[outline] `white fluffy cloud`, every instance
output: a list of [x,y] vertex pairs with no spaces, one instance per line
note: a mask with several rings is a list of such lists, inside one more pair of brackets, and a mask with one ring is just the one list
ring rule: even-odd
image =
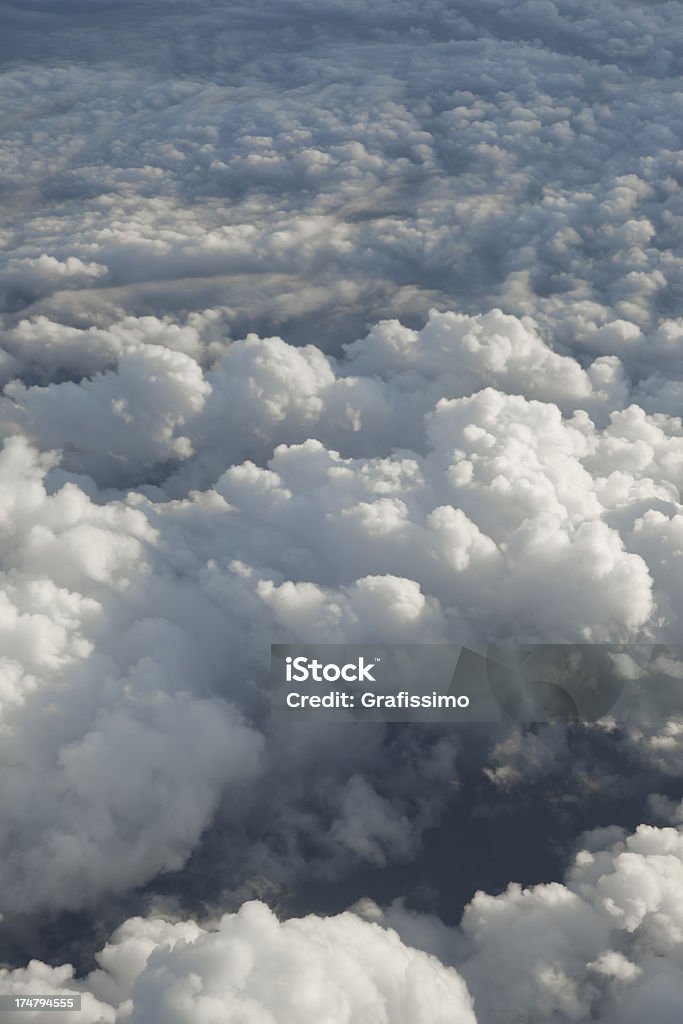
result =
[[498,897],[479,892],[466,908],[459,930],[448,929],[436,918],[409,911],[400,901],[383,911],[371,902],[358,904],[361,916],[396,930],[405,942],[431,952],[455,966],[473,994],[477,1024],[543,1024],[551,1019],[561,1024],[590,1020],[606,1024],[630,1024],[647,1017],[668,1024],[678,1021],[683,990],[683,962],[681,958],[683,850],[681,831],[642,825],[630,836],[618,828],[598,829],[584,837],[582,846],[564,880],[525,889],[514,883]]
[[[284,641],[678,640],[681,626],[683,483],[680,153],[683,97],[677,71],[683,21],[674,4],[543,2],[366,2],[140,3],[56,5],[38,0],[27,11],[2,3],[15,39],[0,44],[8,129],[0,147],[0,166],[12,203],[1,236],[0,461],[0,888],[6,913],[86,908],[182,869],[214,828],[213,870],[200,897],[213,907],[259,875],[282,887],[411,861],[452,796],[461,744],[451,733],[383,730],[279,729],[267,722],[267,645]],[[92,1021],[214,1020],[227,1014],[247,1022],[474,1020],[462,982],[449,970],[352,917],[278,923],[264,908],[251,906],[213,927],[136,918],[115,935],[83,989]],[[457,941],[438,930],[433,949],[447,959],[456,946],[480,1024],[671,1017],[678,980],[679,833],[644,829],[610,849],[582,855],[567,883],[473,900]],[[496,734],[486,774],[509,791],[573,760],[575,748],[564,729]],[[677,721],[635,722],[614,740],[614,752],[641,766],[654,788],[680,771],[683,732]],[[70,971],[33,964],[2,983],[61,987]],[[661,792],[650,801],[660,819],[680,820],[676,802]],[[596,786],[608,779],[582,754],[571,770]]]
[[[300,734],[273,734],[265,750],[268,641],[310,628],[313,615],[348,634],[422,635],[431,621],[436,636],[443,622],[435,600],[425,598],[416,582],[388,575],[362,577],[335,595],[306,580],[276,582],[234,556],[250,554],[251,530],[218,491],[199,492],[187,500],[157,503],[132,492],[127,499],[99,503],[70,481],[49,493],[43,481],[53,459],[34,453],[22,438],[14,437],[0,455],[3,596],[0,611],[3,646],[0,717],[4,785],[0,789],[3,909],[11,912],[83,907],[182,867],[219,808],[228,846],[224,858],[241,878],[261,869],[285,878],[299,871],[301,842],[329,875],[358,862],[379,863],[416,852],[423,829],[433,823],[453,771],[457,743],[430,740],[421,751],[394,747],[390,778],[382,730],[366,733],[363,748],[355,751],[323,725]],[[251,814],[268,823],[263,847],[241,848]],[[433,791],[417,810],[415,801],[423,777],[431,777]],[[274,853],[284,836],[292,849]],[[347,786],[349,770],[358,777]]]
[[[146,518],[132,507],[94,505],[81,490],[69,485],[50,498],[41,481],[46,467],[18,437],[7,445],[1,459],[3,580],[0,626],[3,641],[0,698],[3,773],[1,838],[4,909],[27,910],[40,906],[75,907],[89,903],[103,891],[123,891],[160,871],[180,868],[212,818],[225,787],[240,787],[257,777],[263,766],[263,738],[243,721],[241,713],[208,688],[206,675],[211,657],[202,657],[205,678],[196,686],[188,670],[197,659],[202,637],[182,620],[183,586],[165,599],[158,565],[153,583],[150,578],[157,537]],[[147,580],[160,598],[150,605],[144,595]]]
[[524,889],[514,884],[498,897],[478,892],[466,909],[459,929],[448,929],[436,918],[409,911],[398,901],[384,912],[370,901],[361,901],[354,913],[328,918],[309,917],[281,922],[261,903],[249,903],[208,928],[191,921],[133,918],[123,924],[97,956],[98,968],[78,981],[69,965],[51,968],[34,960],[27,968],[0,972],[2,992],[81,992],[85,1021],[213,1021],[226,1017],[249,1024],[266,1020],[284,1024],[305,1024],[310,1020],[387,1022],[446,1021],[462,1024],[542,1024],[552,1019],[560,1024],[591,1020],[606,1024],[634,1024],[645,1017],[672,1024],[679,1019],[683,982],[681,951],[683,924],[683,840],[679,829],[641,826],[631,836],[618,829],[601,829],[587,835],[565,880]]
[[224,915],[215,926],[205,929],[192,922],[172,923],[162,919],[132,919],[124,923],[97,957],[100,966],[86,980],[73,984],[71,967],[49,968],[37,962],[15,972],[0,971],[0,990],[20,995],[41,986],[42,994],[76,991],[83,992],[81,1018],[84,1023],[139,1024],[166,1021],[175,1024],[209,1024],[226,1019],[244,1024],[303,1024],[363,1022],[389,1024],[476,1024],[466,986],[454,971],[422,952],[401,943],[397,935],[349,914],[323,919],[312,916],[280,922],[264,904],[247,902],[236,915]]
[[[681,835],[677,830],[641,826],[635,834],[618,840],[607,849],[602,849],[598,833],[595,846],[579,853],[564,885],[555,883],[524,890],[514,886],[502,897],[477,896],[466,912],[462,924],[465,939],[471,950],[460,968],[475,996],[478,1018],[483,1021],[563,1021],[634,1022],[646,1016],[672,1024],[677,1019],[683,987],[681,967],[681,874],[683,870]],[[494,972],[498,983],[490,984]]]
[[474,311],[501,304],[508,312],[534,315],[560,346],[623,356],[644,372],[663,341],[662,322],[681,337],[674,296],[680,285],[678,159],[681,103],[676,54],[683,27],[676,6],[608,2],[589,14],[572,0],[549,3],[431,3],[419,12],[406,2],[321,4],[260,2],[230,12],[209,0],[191,4],[120,4],[117,19],[102,5],[88,5],[63,24],[46,2],[37,7],[50,30],[38,38],[29,16],[13,12],[16,43],[3,77],[8,112],[15,116],[0,155],[15,211],[5,230],[10,253],[0,276],[9,314],[53,310],[72,324],[117,311],[155,313],[198,308],[219,297],[238,329],[285,330],[299,340],[322,340],[328,350],[386,314],[422,317],[430,305]]
[[[109,368],[81,381],[44,385],[7,384],[3,409],[7,429],[27,434],[42,447],[62,447],[64,469],[94,476],[101,486],[159,483],[173,496],[212,484],[234,510],[223,529],[238,536],[233,556],[273,582],[260,584],[259,595],[277,609],[284,583],[324,609],[330,587],[354,588],[363,577],[403,577],[430,618],[435,636],[450,621],[484,633],[536,631],[550,638],[626,639],[655,626],[676,629],[675,578],[666,569],[664,530],[654,528],[653,514],[670,522],[674,539],[683,463],[683,439],[677,418],[645,412],[632,401],[617,359],[599,358],[587,368],[547,347],[529,323],[495,312],[479,317],[434,313],[421,332],[385,321],[336,361],[311,345],[298,349],[277,338],[230,341],[203,372],[199,353],[166,348],[161,323],[144,324]],[[334,615],[348,618],[344,597]],[[120,325],[105,337],[126,336]],[[153,515],[171,515],[160,504]],[[196,324],[185,330],[196,339]],[[295,601],[284,602],[295,615]]]
[[[5,680],[1,693],[11,749],[2,821],[14,838],[3,861],[15,908],[80,905],[183,865],[221,801],[264,770],[262,718],[269,641],[475,641],[483,637],[615,641],[676,634],[680,626],[676,557],[683,450],[679,421],[631,403],[615,363],[599,359],[587,368],[547,347],[530,324],[496,312],[479,317],[435,313],[421,332],[385,321],[337,361],[311,345],[298,349],[277,338],[219,342],[216,311],[176,329],[158,320],[130,320],[91,336],[102,352],[101,368],[78,383],[7,384],[1,410],[10,436],[2,456]],[[380,767],[373,754],[357,758],[355,792],[344,789],[330,761],[331,821],[318,829],[321,856],[333,864],[413,856],[441,798],[421,817],[399,791],[382,792]],[[49,825],[37,839],[29,809],[45,775],[50,780],[42,800]],[[501,751],[491,770],[497,781],[519,776],[520,759]],[[116,751],[129,745],[140,751],[116,778]],[[145,782],[157,772],[167,795],[162,799]],[[122,836],[136,854],[121,858],[115,836]],[[128,485],[128,493],[98,490],[91,475],[103,486]],[[269,769],[283,775],[284,746]],[[35,733],[52,736],[34,756]],[[73,332],[65,334],[67,359],[74,348]],[[275,872],[271,851],[257,854]]]

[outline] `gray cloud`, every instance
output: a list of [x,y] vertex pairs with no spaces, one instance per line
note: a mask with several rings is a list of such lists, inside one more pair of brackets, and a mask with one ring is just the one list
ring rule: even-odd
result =
[[[3,275],[9,309],[35,305],[68,311],[126,305],[140,312],[165,312],[169,281],[184,291],[183,304],[210,286],[231,309],[241,305],[245,273],[258,276],[270,292],[272,274],[292,274],[289,287],[308,292],[319,316],[307,322],[309,331],[331,319],[324,346],[377,319],[379,300],[387,312],[423,316],[430,304],[478,310],[497,303],[511,313],[533,313],[560,345],[612,351],[626,328],[626,348],[646,360],[649,335],[676,313],[678,189],[675,153],[680,149],[676,44],[681,30],[675,7],[664,5],[605,5],[591,18],[573,4],[479,4],[433,5],[418,16],[410,6],[393,2],[380,5],[330,5],[264,4],[224,12],[214,4],[130,6],[108,36],[107,57],[116,52],[116,64],[103,69],[97,58],[112,11],[83,14],[49,43],[32,38],[31,47],[65,47],[68,55],[38,69],[18,62],[6,71],[6,87],[17,125],[4,150],[14,212],[9,229],[13,253]],[[246,314],[269,328],[300,320],[301,313],[255,291]],[[47,273],[45,259],[100,268],[79,274]],[[346,329],[337,306],[345,304]]]

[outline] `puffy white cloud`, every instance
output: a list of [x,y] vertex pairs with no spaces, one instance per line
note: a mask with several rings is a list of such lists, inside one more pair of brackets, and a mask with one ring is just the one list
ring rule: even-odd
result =
[[280,922],[264,904],[253,902],[243,905],[238,914],[224,915],[213,927],[203,928],[193,923],[134,918],[124,923],[97,957],[100,967],[82,981],[72,982],[72,967],[51,969],[35,961],[24,970],[0,972],[0,989],[20,995],[39,984],[42,994],[81,991],[83,1024],[137,1022],[213,1022],[226,1018],[246,1024],[259,1024],[266,1021],[282,1024],[345,1024],[351,1020],[393,1024],[476,1024],[466,986],[454,971],[423,952],[402,944],[397,935],[348,913],[325,919],[312,916]]
[[119,463],[131,463],[141,475],[166,459],[184,460],[193,453],[191,442],[181,431],[188,419],[199,412],[211,390],[196,362],[183,352],[174,351],[160,345],[130,346],[120,357],[116,372],[106,371],[82,382],[80,386],[72,382],[27,390],[18,380],[8,384],[4,392],[20,413],[16,419],[20,426],[36,423],[34,429],[43,438],[53,437],[63,449],[77,449],[81,454],[81,467],[87,472],[115,483]]
[[[3,593],[0,620],[3,641],[0,722],[2,737],[3,786],[0,794],[3,908],[16,911],[44,907],[77,907],[91,902],[104,891],[123,891],[161,871],[180,868],[212,818],[226,785],[238,787],[255,779],[263,768],[263,738],[243,721],[241,713],[214,692],[194,684],[189,670],[198,655],[199,634],[182,615],[183,589],[178,587],[167,604],[176,602],[175,615],[159,601],[146,606],[145,583],[149,580],[158,536],[143,514],[131,507],[95,504],[72,484],[49,497],[41,482],[49,459],[38,459],[19,437],[8,442],[1,457]],[[154,584],[160,595],[164,585],[158,572]]]
[[[655,623],[676,628],[675,583],[651,545],[665,542],[662,529],[649,542],[648,522],[678,514],[683,443],[677,418],[646,413],[630,400],[612,365],[600,359],[586,370],[570,358],[553,354],[528,324],[496,312],[479,317],[434,313],[421,332],[386,322],[349,348],[342,362],[311,346],[296,348],[277,338],[225,342],[221,355],[203,371],[195,355],[163,346],[163,324],[151,341],[131,341],[108,368],[83,381],[28,387],[17,382],[7,385],[4,415],[8,428],[28,433],[42,446],[64,447],[64,468],[93,475],[101,485],[160,483],[174,496],[211,483],[237,509],[231,527],[246,513],[260,526],[251,538],[243,529],[237,557],[259,569],[318,586],[349,585],[366,576],[404,576],[457,615],[458,591],[467,589],[482,628],[511,630],[510,609],[550,637],[563,627],[566,636],[624,638]],[[204,352],[220,344],[213,334]]]
[[[212,826],[221,870],[202,895],[211,906],[261,873],[276,884],[324,879],[417,856],[424,835],[448,804],[460,742],[451,735],[366,729],[354,743],[330,727],[280,730],[266,723],[266,666],[269,641],[677,640],[680,629],[683,432],[681,427],[680,206],[681,93],[676,70],[683,23],[675,5],[607,2],[590,11],[575,2],[381,2],[192,3],[53,4],[39,0],[27,11],[5,3],[15,43],[0,42],[8,122],[0,162],[13,209],[3,228],[0,428],[9,438],[0,458],[0,733],[0,882],[6,911],[79,908],[182,868]],[[473,1020],[458,979],[374,930],[346,919],[282,924],[253,908],[209,931],[191,923],[133,922],[114,941],[86,1008],[94,1020],[213,1019],[231,1009],[248,1019],[421,1019],[415,993],[431,975],[446,1002],[424,1003],[433,1022],[451,998],[463,1021]],[[653,853],[633,838],[625,854],[603,853],[604,877],[562,885],[474,900],[464,923],[473,951],[466,966],[483,1020],[506,1021],[519,1005],[531,1020],[627,1019],[638,1011],[665,1020],[678,985],[675,955],[643,952],[676,927],[658,915]],[[564,729],[550,728],[529,736],[497,732],[486,772],[507,790],[571,763],[577,747]],[[680,767],[680,725],[634,721],[613,743],[657,787]],[[339,997],[301,986],[311,1003],[295,1005],[268,963],[296,973],[311,947]],[[265,943],[271,960],[225,989],[234,942],[245,962]],[[481,980],[495,953],[510,970],[507,1003]],[[20,983],[63,984],[66,969],[33,966]],[[584,751],[572,766],[574,778],[608,784]],[[631,869],[642,876],[650,908],[643,917],[628,888]],[[539,965],[505,959],[505,928],[522,937],[511,952]],[[676,821],[677,807],[664,792],[651,808]],[[669,833],[642,833],[653,845],[673,842]],[[434,950],[445,956],[451,945],[440,932]]]
[[399,900],[384,911],[371,903],[361,903],[355,910],[363,917],[396,930],[405,942],[436,954],[445,962],[454,965],[472,993],[478,1024],[535,1024],[552,1020],[564,1023],[592,1020],[605,1024],[636,1021],[648,1017],[672,1024],[678,1019],[683,982],[681,947],[683,905],[680,895],[683,853],[681,830],[642,825],[631,836],[618,829],[598,829],[586,836],[564,881],[524,888],[514,883],[498,896],[478,892],[466,909],[458,930],[446,928],[437,918],[409,911]]
[[[558,1021],[598,1020],[603,1022],[634,1021],[646,1014],[666,1022],[675,1021],[683,983],[680,958],[681,924],[680,876],[683,869],[680,831],[642,826],[633,834],[602,850],[599,843],[578,853],[564,885],[552,884],[522,890],[514,885],[501,898],[478,894],[465,912],[462,927],[470,951],[459,967],[474,993],[478,1019],[485,1021],[547,1020],[554,1015]],[[499,984],[489,983],[494,971]]]
[[0,153],[15,212],[6,229],[12,252],[3,271],[7,309],[54,310],[71,322],[114,310],[160,314],[221,301],[242,330],[286,328],[285,335],[334,347],[385,315],[423,316],[430,305],[476,311],[500,304],[509,312],[534,315],[559,345],[627,357],[634,368],[650,368],[664,320],[681,334],[672,297],[680,285],[678,164],[681,96],[675,68],[682,20],[672,6],[606,3],[589,15],[571,0],[548,3],[431,3],[419,12],[405,2],[317,4],[259,3],[235,14],[211,1],[164,5],[163,21],[154,5],[123,4],[119,20],[101,5],[74,5],[64,24],[47,3],[37,8],[51,31],[38,36],[13,8],[16,45],[2,83],[13,122]]
[[[2,410],[11,437],[2,456],[5,595],[2,617],[6,674],[2,695],[15,748],[4,821],[24,837],[3,860],[17,898],[12,906],[77,906],[182,865],[221,803],[261,771],[266,648],[269,640],[465,642],[481,638],[622,641],[679,629],[678,578],[670,569],[676,552],[682,440],[677,420],[621,401],[622,390],[605,390],[600,374],[548,349],[529,323],[496,312],[479,317],[434,313],[421,332],[384,322],[339,359],[276,339],[220,340],[218,310],[174,328],[168,321],[127,319],[107,330],[67,332],[67,358],[89,337],[95,342],[93,373],[81,381],[7,385]],[[380,732],[350,771],[359,778],[352,793],[340,780],[341,762],[331,758],[320,782],[332,812],[325,824],[316,811],[319,870],[325,875],[359,862],[415,855],[425,828],[438,819],[450,766],[421,816],[413,799],[430,753],[423,752],[406,791],[383,787]],[[274,786],[291,812],[289,852],[277,856],[269,839],[255,851],[255,861],[283,878],[301,866],[299,846],[309,822],[306,793]],[[157,769],[163,774],[178,811],[171,818],[151,813],[139,784]],[[43,772],[50,775],[43,843],[26,826],[25,796],[38,788]],[[519,778],[525,760],[504,746],[494,753],[490,777],[507,784]],[[112,772],[116,750],[126,743],[141,748],[118,783]],[[215,742],[182,744],[183,729],[199,737],[215,706]],[[35,730],[53,732],[38,763],[27,755]],[[284,778],[289,748],[275,745],[267,770]],[[135,853],[122,862],[111,836],[135,833]],[[235,850],[242,849],[245,812],[227,810],[234,816]],[[106,486],[126,484],[129,493],[99,490],[87,473]],[[533,398],[518,393],[535,366]],[[78,848],[76,820],[92,821]],[[42,711],[49,694],[60,728]],[[28,434],[44,452],[37,455],[22,438]],[[165,749],[173,770],[161,768]]]
[[[102,897],[144,884],[159,873],[179,870],[217,815],[225,832],[225,863],[233,872],[233,886],[267,871],[276,879],[292,879],[305,867],[301,848],[308,848],[306,871],[328,877],[358,864],[414,855],[424,829],[435,823],[455,772],[456,740],[430,736],[416,746],[408,735],[385,751],[383,730],[366,730],[364,744],[356,751],[324,723],[302,734],[268,727],[265,717],[268,697],[265,667],[270,639],[307,631],[318,615],[320,630],[368,639],[376,629],[386,636],[442,636],[443,616],[435,599],[424,596],[417,582],[388,574],[362,577],[337,590],[250,567],[252,532],[239,512],[216,491],[198,493],[186,500],[156,503],[133,492],[125,499],[97,502],[71,481],[46,491],[44,479],[55,459],[33,452],[21,437],[9,439],[0,457],[3,596],[0,611],[3,646],[0,721],[3,737],[3,786],[0,792],[3,910],[15,912],[90,906]],[[263,842],[245,846],[254,819],[263,833]],[[433,781],[430,795],[415,802],[426,775]]]
[[447,928],[437,918],[408,910],[399,900],[384,911],[367,899],[354,906],[354,912],[326,918],[312,916],[280,922],[263,904],[253,902],[205,927],[193,921],[133,918],[121,925],[97,956],[98,968],[76,981],[71,966],[49,967],[34,960],[28,967],[0,973],[0,986],[4,992],[82,992],[85,1021],[217,1020],[227,1014],[232,1019],[300,1024],[312,1020],[451,1021],[466,1024],[540,1024],[551,1019],[561,1024],[589,1020],[612,1024],[650,1017],[671,1024],[678,1019],[683,979],[681,955],[683,844],[680,829],[641,826],[630,836],[618,829],[599,829],[587,834],[563,883],[555,882],[524,889],[515,883],[498,896],[477,893],[466,909],[459,929]]

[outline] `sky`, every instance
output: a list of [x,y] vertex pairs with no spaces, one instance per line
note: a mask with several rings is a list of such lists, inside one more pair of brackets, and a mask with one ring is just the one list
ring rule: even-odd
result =
[[[677,717],[572,725],[381,725],[275,722],[269,715],[270,643],[539,643],[678,644],[683,593],[683,328],[681,7],[675,2],[544,0],[316,0],[136,0],[0,0],[0,281],[0,994],[82,992],[81,1024],[320,1024],[532,1024],[678,1022],[683,991],[683,724]],[[682,664],[664,645],[651,663],[614,653],[620,673],[646,687],[680,685]]]

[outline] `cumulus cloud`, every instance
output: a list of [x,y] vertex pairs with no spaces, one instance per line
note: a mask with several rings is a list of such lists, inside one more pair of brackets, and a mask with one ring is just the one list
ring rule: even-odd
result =
[[18,437],[2,453],[3,509],[2,683],[0,702],[3,743],[2,829],[4,909],[27,910],[37,906],[82,906],[104,890],[122,891],[159,871],[181,867],[211,819],[226,784],[241,786],[260,774],[264,741],[227,701],[191,685],[186,672],[195,640],[179,621],[171,622],[161,606],[132,609],[152,568],[144,550],[155,547],[155,535],[148,522],[133,508],[93,505],[84,493],[71,485],[50,498],[40,483],[46,467]]
[[[387,321],[347,348],[343,361],[327,356],[314,346],[294,347],[278,338],[225,341],[220,355],[202,371],[195,325],[186,330],[185,352],[163,346],[164,324],[145,324],[114,358],[114,365],[80,381],[28,386],[18,381],[7,384],[2,412],[7,430],[27,434],[41,448],[62,447],[64,470],[93,476],[101,487],[128,487],[148,482],[183,500],[190,487],[218,493],[234,510],[224,529],[240,534],[234,556],[272,581],[259,583],[260,598],[295,615],[295,592],[323,608],[329,587],[357,588],[364,577],[403,577],[430,618],[434,635],[444,635],[446,621],[487,634],[533,631],[548,638],[625,639],[660,628],[676,629],[676,578],[666,570],[664,521],[675,537],[683,448],[678,418],[646,413],[632,400],[617,360],[599,358],[585,369],[576,360],[554,353],[527,322],[496,312],[477,317],[434,312],[421,332]],[[126,331],[119,326],[105,334],[106,344]],[[471,612],[463,611],[458,595],[467,592]],[[245,515],[256,530],[238,527]]]
[[[2,617],[3,669],[0,708],[3,733],[2,842],[3,910],[12,912],[83,907],[182,867],[219,809],[235,883],[260,871],[285,880],[303,869],[307,845],[310,873],[317,857],[322,874],[343,871],[358,862],[381,863],[393,856],[411,857],[425,828],[435,823],[453,777],[457,741],[432,735],[417,743],[407,735],[385,750],[383,730],[365,731],[361,750],[348,749],[345,739],[322,725],[303,734],[272,733],[267,721],[266,661],[270,636],[289,636],[310,627],[312,616],[362,637],[377,629],[396,636],[410,629],[418,639],[431,619],[436,632],[441,621],[435,602],[426,599],[415,582],[387,575],[361,578],[338,594],[347,622],[324,591],[308,581],[276,581],[237,558],[244,524],[232,523],[235,511],[218,491],[202,492],[184,501],[155,503],[135,493],[117,501],[98,502],[70,481],[49,494],[43,481],[53,459],[38,455],[19,436],[8,441],[1,456],[3,581]],[[258,819],[264,838],[245,851],[246,836]],[[430,778],[434,792],[417,807],[423,779]],[[347,784],[349,768],[358,775]]]
[[51,969],[35,961],[24,970],[0,972],[1,990],[20,996],[40,982],[42,993],[82,992],[82,1019],[86,1022],[212,1022],[226,1018],[246,1024],[259,1024],[265,1020],[287,1024],[317,1024],[321,1019],[332,1024],[366,1020],[386,1024],[476,1024],[467,988],[456,972],[425,953],[402,944],[397,935],[348,913],[324,920],[312,916],[280,922],[264,904],[253,902],[243,905],[238,914],[224,915],[214,927],[202,928],[196,923],[134,918],[124,923],[97,957],[100,966],[83,981],[74,983],[70,966]]
[[38,35],[11,5],[17,44],[4,77],[9,112],[17,115],[2,154],[16,212],[7,229],[12,252],[3,271],[7,309],[58,310],[69,321],[114,309],[161,314],[219,295],[240,329],[283,327],[300,341],[322,333],[328,350],[385,314],[423,317],[430,305],[474,311],[501,304],[509,312],[535,315],[562,347],[623,356],[645,373],[665,320],[680,337],[673,296],[680,283],[678,169],[681,98],[675,68],[681,21],[673,6],[606,3],[591,17],[570,0],[554,3],[433,3],[420,15],[406,2],[317,4],[261,2],[229,13],[210,0],[191,5],[124,4],[118,20],[100,3],[78,11],[65,28],[47,3],[37,6],[52,31]]
[[427,950],[456,967],[471,992],[478,1024],[507,1024],[595,1020],[605,1024],[637,1021],[646,1016],[671,1024],[678,1019],[683,981],[680,958],[681,915],[680,882],[683,865],[680,829],[641,826],[631,835],[617,828],[594,830],[584,838],[563,883],[557,882],[524,888],[514,883],[497,897],[479,891],[465,910],[459,929],[448,929],[435,917],[410,911],[399,900],[385,910],[365,900],[354,909],[361,917],[397,931],[405,943]]
[[[678,823],[681,809],[667,786],[680,770],[683,733],[677,720],[491,733],[479,744],[441,729],[279,728],[267,721],[269,642],[677,641],[680,628],[683,454],[680,289],[681,15],[673,4],[542,2],[362,2],[146,3],[55,5],[39,0],[29,10],[3,3],[14,43],[0,42],[8,121],[0,161],[12,207],[1,234],[0,458],[0,734],[0,883],[6,913],[86,908],[174,873],[180,888],[210,860],[200,901],[214,909],[261,878],[284,889],[413,861],[457,793],[463,749],[475,749],[488,781],[509,796],[565,771],[568,790],[624,792],[610,757],[638,767],[656,819]],[[81,984],[91,1020],[211,1020],[227,1013],[251,1020],[474,1020],[463,982],[452,972],[354,917],[278,922],[262,907],[251,906],[211,927],[149,919],[129,921],[101,954],[101,969]],[[665,1021],[678,991],[674,889],[679,833],[647,828],[580,857],[566,883],[474,899],[456,938],[405,909],[393,918],[461,972],[475,997],[478,1021],[627,1020],[638,1011]],[[661,652],[655,673],[635,661],[619,663],[641,685],[679,686],[678,665]],[[3,984],[62,987],[70,969],[35,964],[3,977]],[[498,958],[508,998],[488,983]]]
[[[599,359],[587,367],[548,348],[530,323],[496,312],[477,317],[434,313],[420,332],[386,321],[336,359],[311,345],[299,349],[279,339],[219,340],[219,310],[177,327],[149,317],[91,331],[96,370],[79,381],[6,385],[2,411],[9,437],[3,456],[7,684],[2,689],[17,757],[6,788],[6,827],[25,837],[4,860],[17,897],[11,907],[76,906],[182,866],[227,794],[266,771],[287,779],[288,745],[273,746],[268,769],[262,759],[268,640],[455,642],[500,639],[624,641],[677,632],[680,623],[675,558],[683,443],[677,420],[631,403],[614,363]],[[346,761],[329,758],[318,798],[293,787],[281,822],[270,822],[271,839],[244,851],[245,812],[235,810],[235,848],[251,868],[284,879],[301,870],[303,834],[313,821],[321,873],[416,855],[424,829],[437,822],[454,766],[445,769],[423,815],[414,798],[431,755],[428,742],[404,789],[381,782],[389,762],[379,733],[352,769],[356,782],[342,784]],[[508,784],[535,760],[527,748],[519,754],[507,742],[492,752],[491,779]],[[166,755],[175,769],[158,766],[178,811],[150,813],[140,785]],[[26,796],[45,774],[52,780],[43,842],[27,827]],[[111,778],[117,750],[130,743],[141,751],[118,783]],[[132,831],[139,850],[123,864],[110,837]],[[39,764],[28,753],[34,728],[52,733]],[[180,741],[181,731],[199,737],[215,706],[215,742]],[[68,360],[86,331],[65,333]],[[76,822],[86,816],[93,828],[79,845]],[[58,709],[56,730],[43,710],[48,696]],[[281,828],[289,834],[285,854],[274,853]],[[54,369],[58,346],[46,355]]]
[[[555,1015],[559,1021],[593,1020],[631,1022],[647,1014],[661,1021],[675,1021],[681,996],[680,945],[680,912],[681,834],[676,830],[641,826],[635,833],[604,849],[589,848],[579,853],[564,885],[554,884],[523,890],[514,886],[501,898],[478,895],[464,915],[462,929],[471,951],[460,969],[473,991],[479,1019],[511,1022],[522,1018],[539,1022]],[[494,971],[499,984],[489,984]]]
[[437,918],[408,910],[399,900],[384,911],[370,901],[361,901],[352,912],[329,918],[308,917],[281,922],[261,903],[250,903],[207,927],[192,921],[133,918],[124,922],[97,956],[98,968],[79,981],[69,965],[51,968],[34,960],[27,968],[0,973],[1,990],[19,995],[29,991],[81,993],[86,1021],[215,1020],[220,1015],[249,1022],[265,1019],[291,1024],[317,1020],[452,1021],[464,1024],[510,1024],[593,1020],[608,1024],[652,1018],[670,1024],[678,1019],[683,981],[680,962],[683,843],[679,829],[642,826],[629,836],[619,829],[599,829],[587,835],[564,881],[524,888],[514,884],[497,897],[479,891],[466,909],[459,929],[447,929]]

